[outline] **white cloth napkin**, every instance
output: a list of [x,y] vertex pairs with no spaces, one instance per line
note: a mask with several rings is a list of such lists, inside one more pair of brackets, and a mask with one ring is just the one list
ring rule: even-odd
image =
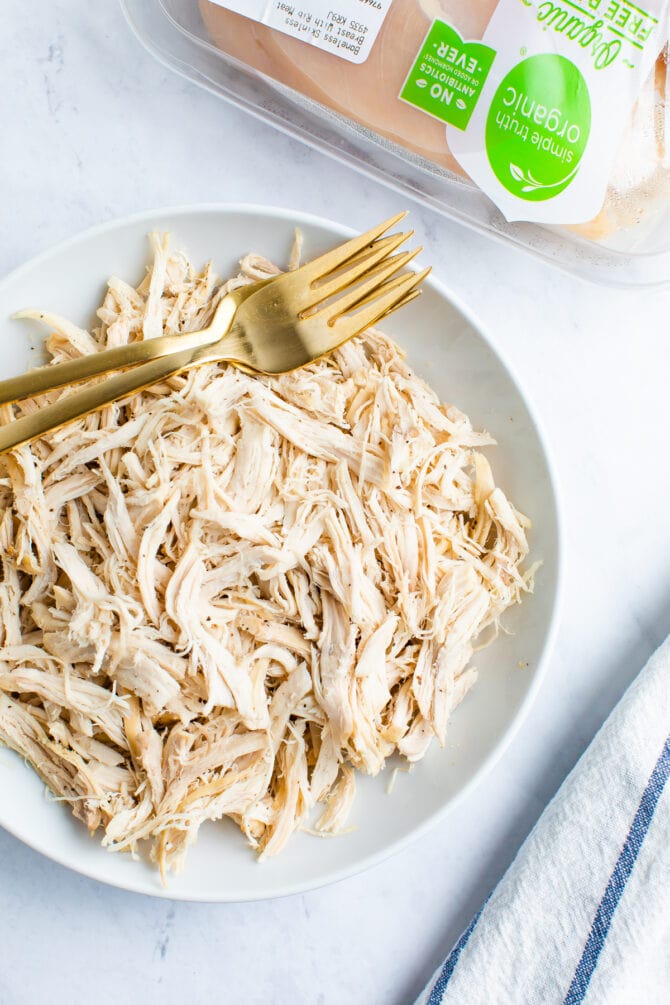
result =
[[651,659],[619,703],[545,811],[508,870],[417,1001],[422,1005],[559,1005],[657,1005],[670,1003],[670,785],[666,784],[670,773],[670,638]]

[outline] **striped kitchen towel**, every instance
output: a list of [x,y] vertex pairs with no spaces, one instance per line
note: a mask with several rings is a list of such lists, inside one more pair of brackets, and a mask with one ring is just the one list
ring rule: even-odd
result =
[[670,1003],[670,784],[670,638],[654,655],[619,703],[541,817],[510,867],[418,1000],[419,1005],[582,1005],[657,1005]]

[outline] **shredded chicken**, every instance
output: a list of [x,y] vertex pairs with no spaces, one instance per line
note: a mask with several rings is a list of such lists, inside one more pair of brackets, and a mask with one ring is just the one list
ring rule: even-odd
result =
[[[531,587],[531,572],[522,573],[528,521],[505,499],[480,448],[494,442],[453,406],[444,406],[407,365],[396,344],[372,330],[316,364],[278,378],[253,377],[223,364],[195,368],[0,458],[0,739],[28,760],[53,792],[112,850],[132,850],[146,838],[162,872],[180,866],[203,821],[231,816],[259,854],[276,855],[298,827],[325,835],[343,831],[355,791],[354,769],[375,775],[394,752],[417,762],[435,737],[443,745],[449,716],[477,678],[471,660],[477,638]],[[154,263],[138,289],[112,278],[91,334],[52,314],[23,312],[48,324],[47,350],[55,362],[162,333],[194,330],[206,324],[224,291],[277,270],[256,254],[242,259],[240,276],[220,285],[210,265],[200,272],[154,235]],[[15,410],[26,414],[40,405],[29,400]]]

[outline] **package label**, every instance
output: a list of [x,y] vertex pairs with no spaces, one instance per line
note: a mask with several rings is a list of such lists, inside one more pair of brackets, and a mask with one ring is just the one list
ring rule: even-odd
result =
[[393,0],[302,0],[298,3],[288,2],[284,0],[212,0],[220,6],[315,46],[353,63],[362,63],[367,59]]
[[429,114],[461,129],[466,128],[479,98],[495,55],[495,51],[481,42],[468,42],[463,40],[455,28],[441,21],[434,21],[400,94],[402,100],[415,105]]
[[456,160],[508,219],[552,223],[580,223],[593,219],[604,202],[609,175],[636,99],[668,37],[668,0],[646,0],[641,6],[610,0],[568,0],[554,3],[543,0],[500,0],[481,41],[464,40],[452,25],[435,20],[398,97],[446,123],[446,140]]

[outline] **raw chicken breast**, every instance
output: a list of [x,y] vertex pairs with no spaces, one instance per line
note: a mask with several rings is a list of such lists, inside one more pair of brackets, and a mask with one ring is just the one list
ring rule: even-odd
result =
[[240,60],[288,86],[413,151],[459,174],[464,173],[450,153],[446,143],[445,124],[396,99],[431,24],[436,17],[454,23],[464,37],[481,37],[496,5],[496,0],[487,0],[474,4],[464,4],[458,0],[394,0],[368,59],[360,64],[346,63],[339,57],[204,0],[201,6],[206,26],[217,46]]
[[[397,99],[432,21],[437,18],[454,25],[464,38],[481,39],[498,0],[394,0],[366,62],[353,65],[337,56],[227,10],[208,0],[200,0],[203,19],[211,38],[220,49],[249,66],[414,153],[463,177],[465,173],[448,150],[445,124]],[[634,109],[612,171],[607,197],[600,213],[591,223],[573,228],[588,237],[600,240],[621,229],[638,223],[670,195],[670,177],[666,161],[666,120],[667,66],[665,51],[646,81]]]

